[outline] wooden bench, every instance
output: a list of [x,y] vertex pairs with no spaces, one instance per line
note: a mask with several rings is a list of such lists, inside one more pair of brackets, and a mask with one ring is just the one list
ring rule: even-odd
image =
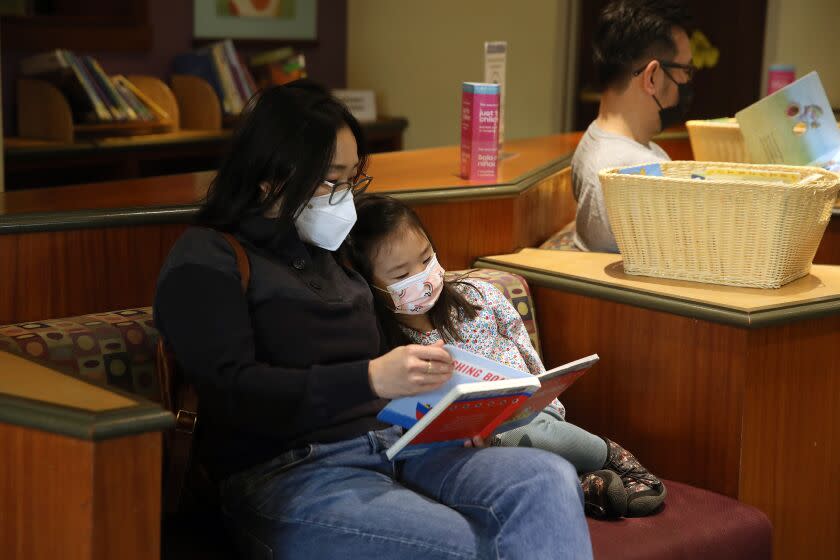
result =
[[[88,536],[74,520],[85,496],[93,496],[85,486],[83,495],[61,493],[62,471],[74,471],[85,459],[84,455],[61,454],[60,447],[28,447],[44,436],[38,429],[62,434],[61,422],[28,427],[17,415],[0,416],[0,435],[17,430],[15,438],[0,438],[3,453],[17,458],[8,483],[19,490],[14,503],[49,504],[53,524],[40,531],[26,530],[41,523],[41,508],[25,509],[25,516],[15,518],[16,545],[27,551],[26,558],[152,558],[147,553],[159,543],[160,471],[160,436],[153,431],[142,440],[142,449],[124,448],[120,465],[130,469],[142,452],[144,470],[129,470],[123,478],[104,478],[98,491],[126,498],[139,493],[145,496],[145,507],[114,509],[107,500],[94,503],[107,505],[98,510],[102,529]],[[16,379],[15,385],[35,385],[32,371],[49,372],[50,383],[37,382],[40,392],[26,395],[32,399],[43,399],[53,383],[73,381],[92,388],[79,379],[139,395],[138,399],[156,399],[158,392],[153,356],[158,335],[152,320],[150,307],[69,318],[46,320],[0,327],[0,356],[15,354],[65,373],[60,374],[17,358],[0,362],[0,378]],[[595,558],[616,559],[770,558],[771,527],[765,515],[754,508],[727,497],[676,482],[666,481],[670,492],[663,511],[651,517],[610,522],[589,520]],[[473,274],[497,286],[519,311],[537,349],[541,348],[529,286],[520,276],[495,270],[481,270]],[[207,524],[201,538],[185,542],[184,535],[164,534],[165,543],[171,558],[227,558],[217,527],[207,531]],[[93,549],[107,551],[111,556],[93,554],[72,556],[63,545],[90,538]],[[145,410],[155,418],[154,429],[170,426],[171,417],[160,409],[144,404]],[[39,484],[26,473],[31,466],[53,473],[50,484]],[[134,556],[119,543],[146,543]],[[97,407],[115,397],[99,388],[103,395],[93,400]],[[7,386],[0,386],[0,398],[16,399]],[[596,381],[603,376],[603,366],[597,366],[589,375]],[[71,444],[82,436],[74,432],[60,436]],[[583,411],[570,410],[571,417],[579,417]],[[10,504],[5,511],[20,511]],[[1,539],[0,549],[8,549]]]

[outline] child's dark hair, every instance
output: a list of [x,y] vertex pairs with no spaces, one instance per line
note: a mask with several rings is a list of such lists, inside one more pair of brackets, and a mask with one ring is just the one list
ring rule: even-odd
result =
[[[425,235],[434,248],[434,244],[415,212],[405,204],[389,196],[374,194],[363,194],[355,198],[357,221],[344,246],[345,256],[351,265],[370,285],[374,286],[372,262],[375,252],[387,238],[406,226]],[[456,327],[458,321],[475,318],[481,307],[468,301],[464,295],[455,288],[455,284],[472,285],[460,278],[453,281],[445,281],[439,298],[428,314],[432,324],[445,342],[463,342]],[[401,329],[393,311],[385,303],[385,298],[374,292],[374,305],[388,345],[392,348],[412,342]]]

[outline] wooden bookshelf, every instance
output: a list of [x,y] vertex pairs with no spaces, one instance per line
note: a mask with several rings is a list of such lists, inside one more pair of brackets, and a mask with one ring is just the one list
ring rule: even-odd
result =
[[86,0],[82,2],[52,2],[55,13],[48,15],[5,15],[0,18],[0,43],[3,51],[37,51],[64,48],[82,51],[113,51],[127,52],[147,51],[153,46],[153,30],[149,20],[148,0],[122,0],[118,3],[111,0]]
[[[93,137],[77,138],[72,142],[30,138],[8,137],[4,138],[5,168],[5,186],[7,190],[13,190],[168,175],[215,169],[226,148],[231,135],[231,129],[180,129],[170,132],[132,136]],[[407,124],[406,119],[398,117],[362,124],[372,152],[388,152],[401,149],[403,132]]]
[[72,143],[80,137],[127,136],[174,131],[178,129],[178,105],[174,95],[164,83],[157,79],[149,76],[132,76],[128,79],[146,95],[165,110],[170,116],[170,120],[146,121],[132,121],[89,123],[74,123],[70,105],[64,94],[54,85],[44,80],[25,78],[19,79],[17,85],[17,110],[19,134],[20,138]]
[[[196,76],[176,74],[172,76],[171,87],[181,111],[180,122],[181,129],[208,130],[219,130],[232,127],[236,123],[237,115],[223,115],[222,105],[213,87],[204,79]],[[403,149],[402,136],[409,122],[401,117],[384,117],[371,122],[360,122],[371,152],[399,151]]]
[[[62,93],[49,82],[32,79],[18,80],[18,136],[4,138],[5,172],[5,188],[12,190],[168,175],[215,169],[226,150],[235,116],[224,116],[220,101],[214,89],[203,79],[188,75],[173,75],[170,86],[152,76],[128,75],[127,79],[169,115],[171,120],[163,122],[129,122],[94,124],[74,123],[69,103]],[[361,123],[371,152],[399,151],[403,146],[403,133],[409,122],[401,117],[385,117],[373,122]]]
[[190,75],[180,75],[176,74],[171,77],[171,88],[180,111],[180,125],[181,129],[206,130],[221,130],[223,121],[221,103],[215,91],[208,82],[198,77]]

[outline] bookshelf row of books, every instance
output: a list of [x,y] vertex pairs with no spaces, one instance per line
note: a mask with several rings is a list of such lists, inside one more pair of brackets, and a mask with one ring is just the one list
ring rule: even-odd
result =
[[[61,91],[70,105],[74,124],[138,122],[168,122],[171,116],[123,75],[109,75],[95,58],[62,49],[58,49],[29,57],[21,61],[20,68],[22,76],[49,81]],[[199,77],[208,83],[217,94],[224,116],[237,116],[257,91],[271,85],[279,85],[307,76],[304,56],[290,48],[283,48],[257,54],[248,61],[238,52],[231,40],[223,40],[175,57],[172,66],[172,74],[184,74]]]
[[49,81],[61,90],[69,102],[74,122],[83,123],[106,122],[144,122],[167,121],[172,117],[123,75],[108,76],[95,58],[88,56],[78,55],[68,50],[58,49],[53,51],[31,56],[21,61],[20,70],[24,76]]
[[230,40],[224,40],[194,51],[176,56],[173,62],[173,73],[178,74],[185,74],[198,76],[208,82],[216,92],[221,102],[222,108],[225,115],[235,115],[241,112],[247,102],[256,91],[256,84],[250,72]]
[[176,57],[173,64],[173,72],[177,74],[188,74],[200,77],[209,83],[217,93],[225,115],[238,115],[247,102],[258,90],[271,85],[280,85],[296,79],[306,77],[305,62],[304,56],[289,48],[275,50],[259,54],[251,58],[248,65],[234,46],[232,40],[224,40]]

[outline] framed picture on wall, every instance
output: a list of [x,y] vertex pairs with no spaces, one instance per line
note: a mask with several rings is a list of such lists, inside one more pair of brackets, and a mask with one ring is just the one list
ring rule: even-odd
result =
[[194,38],[199,39],[211,39],[224,38],[266,41],[278,40],[287,41],[314,41],[317,37],[316,28],[317,0],[194,0]]

